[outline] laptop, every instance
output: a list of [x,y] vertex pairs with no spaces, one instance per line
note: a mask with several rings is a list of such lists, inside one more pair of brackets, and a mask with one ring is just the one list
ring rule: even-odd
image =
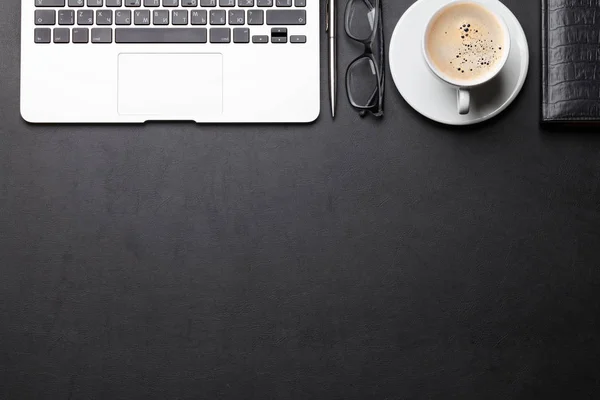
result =
[[26,121],[34,123],[140,123],[157,120],[187,120],[199,123],[301,123],[315,121],[320,110],[319,0],[22,0],[21,65],[21,114]]

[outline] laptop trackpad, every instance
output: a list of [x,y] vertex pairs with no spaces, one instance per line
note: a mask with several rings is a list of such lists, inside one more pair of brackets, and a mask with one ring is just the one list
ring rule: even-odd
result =
[[180,118],[189,118],[193,120],[196,116],[221,114],[223,110],[223,62],[221,54],[169,53],[146,54],[132,53],[119,54],[118,63],[118,113],[124,115],[140,115],[155,116],[159,119]]

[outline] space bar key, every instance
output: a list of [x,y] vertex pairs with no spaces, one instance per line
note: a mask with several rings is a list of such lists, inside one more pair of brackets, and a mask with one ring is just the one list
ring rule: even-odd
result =
[[207,43],[207,28],[115,28],[115,42],[118,43]]

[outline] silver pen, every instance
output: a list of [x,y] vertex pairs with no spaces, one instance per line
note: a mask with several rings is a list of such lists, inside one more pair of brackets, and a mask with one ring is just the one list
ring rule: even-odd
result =
[[329,46],[329,79],[330,97],[332,118],[335,118],[337,83],[337,75],[336,44],[336,0],[328,0],[327,11],[327,24],[326,31],[328,32]]

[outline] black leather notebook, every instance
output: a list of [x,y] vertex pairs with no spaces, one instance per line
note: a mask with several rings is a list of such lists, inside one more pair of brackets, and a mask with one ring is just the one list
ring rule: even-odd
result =
[[600,0],[542,0],[542,122],[581,123],[600,122]]

